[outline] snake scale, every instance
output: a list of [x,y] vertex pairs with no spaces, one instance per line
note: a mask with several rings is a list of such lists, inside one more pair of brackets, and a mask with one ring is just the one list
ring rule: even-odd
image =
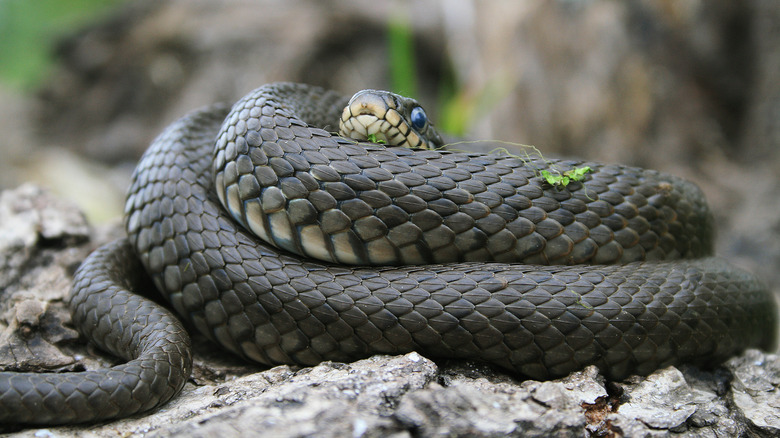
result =
[[[258,88],[229,108],[217,105],[196,111],[173,123],[154,141],[139,163],[126,201],[127,238],[97,249],[75,274],[71,307],[74,325],[91,341],[127,362],[106,370],[56,374],[0,372],[0,423],[65,423],[94,421],[131,415],[163,404],[178,393],[189,376],[192,362],[187,332],[171,313],[130,291],[144,288],[145,270],[175,311],[200,331],[233,353],[265,365],[288,364],[313,365],[325,360],[350,361],[377,353],[396,354],[413,351],[440,358],[467,358],[485,361],[534,379],[558,378],[593,363],[612,380],[682,362],[710,365],[750,347],[771,348],[778,317],[774,297],[754,277],[712,256],[712,217],[697,186],[655,171],[578,161],[525,159],[509,156],[389,147],[330,134],[349,101],[336,93],[309,86],[281,83]],[[587,165],[592,171],[563,188],[549,185],[538,173],[552,165],[561,170]],[[422,137],[428,121],[413,109],[411,130]]]

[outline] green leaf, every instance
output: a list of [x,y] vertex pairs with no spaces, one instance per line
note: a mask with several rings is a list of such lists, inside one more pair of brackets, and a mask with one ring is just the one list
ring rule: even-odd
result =
[[367,139],[369,142],[374,143],[382,144],[386,144],[386,141],[379,139],[377,139],[376,134],[368,134]]
[[576,168],[559,173],[556,169],[556,173],[553,173],[547,170],[541,170],[540,173],[541,177],[549,184],[557,188],[566,188],[571,181],[579,181],[583,180],[585,174],[591,171],[590,166],[584,166]]
[[543,170],[539,173],[541,173],[542,178],[544,178],[547,183],[551,185],[555,185],[558,181],[559,176],[557,175],[553,175],[547,170]]
[[588,166],[582,166],[584,167],[579,167],[563,172],[563,175],[568,176],[571,180],[576,181],[580,181],[584,179],[585,174],[591,171],[591,168]]

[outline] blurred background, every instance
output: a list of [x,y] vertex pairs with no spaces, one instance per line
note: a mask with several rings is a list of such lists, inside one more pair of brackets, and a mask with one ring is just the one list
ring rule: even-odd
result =
[[578,0],[431,0],[374,2],[362,0],[134,0],[0,0],[0,190],[33,181],[79,203],[95,224],[119,219],[132,168],[151,140],[165,126],[193,108],[219,101],[231,102],[263,83],[282,80],[312,83],[351,94],[362,88],[390,89],[419,99],[442,130],[455,135],[537,146],[547,157],[565,156],[651,167],[691,179],[703,188],[715,212],[719,228],[718,253],[758,273],[777,290],[780,283],[780,33],[780,3],[775,0],[630,0],[620,1]]

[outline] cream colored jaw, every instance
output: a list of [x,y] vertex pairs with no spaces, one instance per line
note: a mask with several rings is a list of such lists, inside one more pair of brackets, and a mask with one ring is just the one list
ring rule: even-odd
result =
[[377,141],[382,141],[391,146],[414,147],[419,147],[422,142],[419,136],[411,130],[399,112],[393,108],[380,96],[373,94],[358,94],[352,98],[347,106],[343,110],[340,122],[340,135],[361,141],[368,140],[369,136],[373,135]]

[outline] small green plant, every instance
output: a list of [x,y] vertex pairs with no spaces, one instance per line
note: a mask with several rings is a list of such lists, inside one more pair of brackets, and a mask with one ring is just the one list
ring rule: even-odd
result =
[[[582,166],[562,171],[550,161],[544,158],[540,150],[531,145],[527,145],[514,143],[507,143],[522,147],[522,155],[515,154],[503,147],[496,148],[489,153],[496,154],[503,154],[511,157],[520,159],[533,168],[537,175],[543,179],[546,183],[560,190],[566,187],[573,181],[580,181],[584,180],[586,174],[593,170],[588,166]],[[537,157],[548,165],[548,169],[540,169],[531,164],[536,159],[533,157]]]
[[377,139],[377,138],[376,134],[368,134],[367,136],[367,140],[372,143],[385,144],[386,144],[386,141],[385,140]]
[[580,167],[576,167],[561,173],[556,170],[552,172],[548,170],[541,170],[540,173],[541,177],[549,184],[557,188],[566,188],[571,181],[579,181],[583,180],[586,174],[592,170],[589,166],[584,166]]

